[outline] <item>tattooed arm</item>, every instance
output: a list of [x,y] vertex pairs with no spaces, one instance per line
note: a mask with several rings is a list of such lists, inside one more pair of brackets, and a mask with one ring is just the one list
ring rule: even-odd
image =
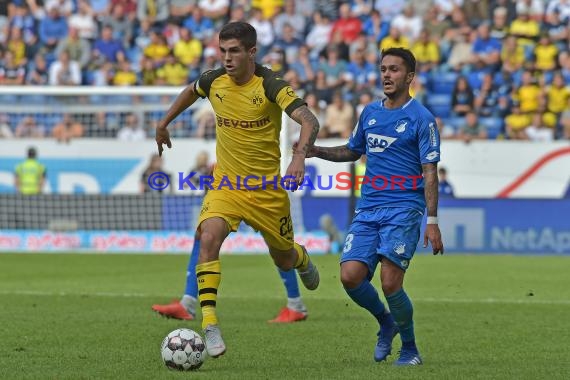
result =
[[285,183],[289,183],[293,182],[300,183],[304,180],[305,170],[305,159],[312,148],[319,131],[319,123],[315,115],[304,105],[295,109],[290,115],[291,118],[301,125],[301,130],[299,140],[299,142],[294,145],[293,157],[286,171],[285,175],[286,179]]
[[294,149],[294,154],[297,155],[297,154],[301,155],[305,158],[310,149],[314,144],[320,128],[319,123],[315,115],[305,106],[301,106],[293,111],[291,114],[291,118],[301,125],[301,130],[299,140]]
[[[427,207],[427,217],[437,217],[438,201],[438,182],[437,163],[428,163],[422,165],[424,180],[424,190]],[[426,229],[424,237],[424,247],[427,247],[428,239],[431,244],[434,256],[439,253],[443,254],[444,250],[441,235],[437,221],[434,223],[429,223],[426,225]]]
[[340,146],[332,147],[323,147],[315,146],[311,149],[309,157],[317,157],[328,161],[337,162],[344,162],[355,161],[361,157],[361,154],[351,150],[345,145]]

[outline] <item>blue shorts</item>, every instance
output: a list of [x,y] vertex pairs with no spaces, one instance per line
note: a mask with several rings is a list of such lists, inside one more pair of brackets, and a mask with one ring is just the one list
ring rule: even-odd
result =
[[384,257],[391,261],[405,271],[409,266],[410,261],[414,255],[420,236],[420,231],[423,215],[418,211],[410,208],[398,207],[380,207],[375,209],[363,210],[358,210],[353,220],[348,232],[340,262],[353,261],[360,261],[367,265],[369,270],[369,280],[373,276],[379,261]]

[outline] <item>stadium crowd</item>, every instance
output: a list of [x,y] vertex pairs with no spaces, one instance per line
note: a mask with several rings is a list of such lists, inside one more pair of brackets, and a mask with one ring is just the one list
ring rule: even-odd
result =
[[[444,138],[469,141],[475,139],[517,139],[539,141],[570,138],[570,57],[569,41],[570,0],[355,0],[349,1],[297,0],[0,0],[0,81],[1,85],[60,86],[182,86],[195,80],[199,73],[220,66],[217,32],[227,21],[249,21],[258,31],[258,60],[286,79],[321,120],[321,137],[347,137],[351,132],[359,113],[367,102],[383,96],[378,67],[381,49],[398,46],[411,48],[418,60],[417,75],[412,87],[413,95],[436,114]],[[114,137],[126,140],[138,140],[154,134],[153,129],[161,114],[123,114],[95,113],[88,118],[62,114],[57,119],[41,120],[31,115],[0,113],[0,137],[54,137],[61,141],[82,137]],[[210,109],[197,108],[173,127],[172,136],[213,138],[215,121]],[[3,97],[3,104],[28,100],[24,98]],[[158,102],[167,103],[172,99],[156,97]]]

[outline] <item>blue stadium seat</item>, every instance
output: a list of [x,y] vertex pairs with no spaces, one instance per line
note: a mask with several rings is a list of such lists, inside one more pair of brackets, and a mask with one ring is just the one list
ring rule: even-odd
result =
[[443,118],[448,118],[451,114],[451,94],[428,94],[426,97],[426,107],[436,116]]
[[458,73],[452,72],[446,72],[444,73],[432,73],[430,80],[430,89],[432,93],[439,94],[452,94],[458,75]]
[[487,118],[480,118],[479,120],[482,125],[486,128],[488,135],[488,139],[495,139],[504,132],[503,129],[503,120],[500,118],[491,117]]

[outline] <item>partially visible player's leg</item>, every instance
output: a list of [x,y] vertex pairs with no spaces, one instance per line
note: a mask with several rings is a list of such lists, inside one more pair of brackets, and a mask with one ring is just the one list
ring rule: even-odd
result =
[[167,317],[184,320],[191,320],[195,319],[197,302],[198,290],[196,276],[196,267],[199,255],[200,247],[200,241],[196,233],[192,252],[189,259],[186,276],[186,286],[184,294],[180,300],[176,300],[169,304],[163,305],[156,304],[152,306],[152,309]]
[[200,254],[196,268],[196,274],[198,286],[198,296],[202,313],[202,327],[204,330],[207,351],[210,356],[215,358],[224,354],[226,350],[225,344],[222,338],[216,313],[217,294],[221,279],[221,267],[219,257],[219,252],[222,244],[229,233],[228,223],[221,217],[210,217],[200,222],[199,231],[201,243],[200,250]]
[[273,323],[290,323],[305,320],[307,317],[307,310],[301,298],[296,274],[294,270],[284,271],[278,268],[277,268],[286,289],[288,301],[286,307],[282,308],[277,317],[269,321]]
[[392,314],[399,328],[402,342],[402,347],[399,359],[394,363],[398,365],[417,365],[422,364],[422,360],[417,349],[415,339],[413,317],[413,306],[403,287],[405,273],[414,254],[420,235],[422,216],[418,211],[404,208],[393,208],[386,211],[383,228],[380,233],[382,244],[379,252],[382,257],[381,276],[382,288]]
[[413,317],[413,306],[408,296],[402,286],[405,272],[398,266],[388,259],[382,260],[381,273],[382,287],[392,314],[399,328],[402,344],[400,358],[396,361],[395,365],[416,365],[423,364],[415,343],[415,339]]
[[341,281],[346,292],[353,301],[373,315],[379,324],[378,340],[374,353],[374,360],[379,361],[385,360],[391,352],[393,338],[398,331],[391,314],[382,302],[376,289],[370,282],[379,260],[377,253],[378,241],[378,227],[374,220],[374,214],[362,211],[352,224],[347,235],[341,258]]

